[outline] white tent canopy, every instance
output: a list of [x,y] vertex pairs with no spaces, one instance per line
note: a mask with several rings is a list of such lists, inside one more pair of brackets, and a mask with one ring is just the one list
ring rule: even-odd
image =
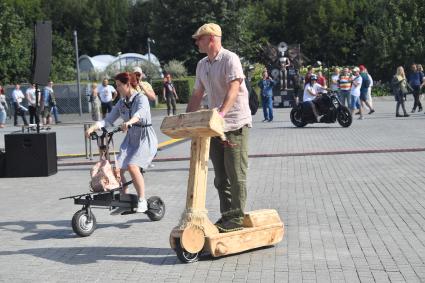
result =
[[[136,53],[126,53],[118,56],[106,55],[99,55],[91,57],[87,55],[83,55],[79,57],[79,65],[83,80],[85,78],[89,79],[89,76],[96,74],[105,73],[109,70],[117,71],[126,69],[128,67],[136,66],[140,66],[149,62],[149,58],[148,54],[143,55]],[[160,64],[158,58],[154,54],[150,53],[150,63],[157,67],[160,74],[161,72]]]

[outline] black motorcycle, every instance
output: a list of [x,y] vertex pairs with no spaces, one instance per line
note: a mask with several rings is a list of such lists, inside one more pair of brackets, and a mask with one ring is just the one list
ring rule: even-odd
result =
[[319,122],[317,122],[316,118],[311,108],[307,105],[300,103],[294,107],[291,111],[290,116],[291,122],[297,127],[303,127],[310,123],[334,123],[337,121],[343,127],[349,127],[352,122],[352,118],[351,114],[349,110],[346,106],[342,105],[337,95],[337,91],[330,91],[326,93],[323,93],[316,99],[312,102],[315,104],[318,114],[323,117],[321,117]]

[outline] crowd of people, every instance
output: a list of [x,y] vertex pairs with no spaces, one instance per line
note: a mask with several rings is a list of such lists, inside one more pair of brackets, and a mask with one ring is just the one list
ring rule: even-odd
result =
[[[326,78],[320,72],[314,73],[314,69],[310,67],[304,79],[304,83],[303,101],[310,105],[318,119],[318,114],[314,108],[314,103],[310,103],[318,98],[321,92],[325,91],[329,88],[333,91],[337,92],[341,103],[351,109],[353,115],[357,114],[361,120],[364,119],[364,113],[368,108],[368,114],[375,113],[371,93],[373,85],[373,80],[367,69],[364,65],[352,68],[351,70],[347,67],[341,69],[337,67],[333,70],[332,74],[329,79],[329,87]],[[407,94],[413,94],[413,104],[411,113],[424,111],[420,100],[421,90],[425,85],[425,77],[422,65],[418,64],[412,64],[410,73],[406,76],[403,66],[399,66],[391,82],[391,90],[396,102],[396,117],[409,117],[405,104]],[[401,106],[403,114],[399,113]]]
[[[38,104],[39,111],[37,112],[35,84],[32,84],[26,89],[24,94],[19,83],[15,84],[15,87],[9,99],[6,96],[4,88],[0,85],[0,128],[4,128],[6,124],[6,119],[13,115],[14,126],[18,126],[18,118],[21,118],[23,125],[34,124],[38,122],[42,125],[52,124],[54,119],[55,124],[61,123],[52,81],[50,81],[46,87],[39,91]],[[109,80],[105,77],[100,85],[95,82],[91,83],[89,91],[89,100],[91,107],[91,116],[94,121],[99,121],[106,117],[106,114],[112,111],[113,106],[117,103],[120,97],[114,86],[109,84]],[[166,73],[164,77],[163,86],[163,98],[167,105],[167,115],[177,115],[176,106],[176,101],[178,97],[176,89],[170,74]],[[138,81],[137,90],[141,93],[147,96],[148,100],[152,101],[156,101],[156,95],[151,85],[147,82],[143,80],[144,74],[140,67],[133,67],[133,73]],[[26,119],[29,115],[29,121]]]
[[[91,109],[92,119],[95,121],[99,121],[106,117],[106,114],[112,111],[113,105],[117,103],[120,97],[114,86],[110,85],[108,79],[104,78],[101,85],[99,85],[95,82],[92,83],[89,95],[89,101],[91,104]],[[167,115],[170,116],[172,110],[172,115],[177,115],[176,106],[176,101],[178,97],[176,90],[171,78],[171,74],[165,72],[163,83],[163,99],[167,105]],[[156,101],[156,95],[151,84],[143,80],[145,76],[141,67],[134,67],[132,74],[134,74],[137,80],[137,84],[136,89],[151,101]]]
[[320,71],[316,75],[312,67],[308,68],[308,71],[304,79],[304,83],[303,102],[312,108],[313,112],[318,120],[320,118],[315,108],[315,101],[320,97],[320,93],[327,91],[328,87],[333,91],[336,91],[342,104],[350,109],[353,115],[358,114],[360,121],[364,119],[365,110],[368,109],[368,114],[373,114],[375,111],[372,100],[371,91],[373,84],[373,80],[367,69],[364,65],[352,68],[351,70],[347,67],[340,69],[339,67],[335,67],[329,79],[329,87],[327,80]]
[[[0,85],[0,129],[5,127],[7,117],[11,117],[11,113],[13,112],[13,118],[14,126],[18,126],[18,117],[22,118],[23,125],[39,123],[42,125],[53,124],[52,117],[53,115],[55,124],[60,123],[58,110],[55,93],[53,89],[53,83],[51,80],[46,87],[44,87],[42,91],[39,88],[38,93],[39,93],[38,102],[36,100],[36,85],[32,84],[26,89],[25,94],[22,92],[20,83],[16,83],[11,95],[10,104],[8,102],[6,97],[4,88]],[[29,115],[29,124],[27,119],[26,115]],[[39,110],[37,113],[37,105]],[[42,118],[42,122],[41,124],[40,118]]]
[[[306,76],[301,80],[304,85],[304,89],[301,96],[295,92],[295,101],[297,105],[300,100],[309,105],[319,120],[320,116],[315,109],[313,101],[319,97],[321,93],[329,89],[337,92],[341,103],[351,109],[353,115],[359,115],[360,120],[364,119],[364,113],[371,114],[375,112],[372,99],[371,92],[373,85],[373,80],[364,64],[351,69],[347,67],[341,68],[335,67],[327,80],[321,71],[315,71],[313,67],[308,67]],[[53,123],[53,119],[56,124],[60,123],[56,98],[53,88],[53,82],[50,81],[40,93],[38,104],[40,111],[36,113],[35,84],[31,84],[23,94],[20,84],[16,84],[11,96],[11,104],[7,103],[4,88],[0,86],[0,128],[5,127],[7,117],[13,116],[14,126],[18,125],[18,120],[20,116],[24,125],[33,124],[39,121],[45,125]],[[424,111],[420,99],[421,90],[425,85],[425,77],[422,65],[418,64],[411,64],[411,72],[406,76],[403,66],[398,67],[391,83],[391,90],[396,102],[396,117],[409,117],[405,103],[407,94],[413,94],[413,104],[411,113]],[[114,86],[109,84],[109,80],[105,78],[99,86],[95,81],[91,85],[89,102],[91,103],[91,113],[93,121],[100,121],[111,111],[113,106],[118,100],[118,94]],[[265,69],[262,74],[262,78],[257,84],[261,92],[264,119],[263,122],[273,122],[273,89],[277,84]],[[167,116],[176,115],[176,102],[178,98],[175,86],[171,78],[171,74],[166,73],[164,77],[162,96],[167,106]],[[156,95],[151,85],[147,82],[142,80],[144,76],[141,67],[134,67],[133,72],[138,80],[138,90],[146,95],[150,101],[155,101]],[[402,108],[403,114],[399,113]],[[27,118],[29,114],[29,124]]]
[[[397,103],[396,106],[396,117],[408,117],[409,115],[406,110],[405,102],[406,100],[406,96],[411,93],[413,96],[414,101],[411,113],[413,113],[417,111],[420,112],[423,110],[422,105],[420,101],[421,90],[425,85],[425,77],[422,65],[418,64],[411,64],[411,71],[407,77],[406,77],[404,69],[401,65],[398,67],[394,76],[391,82],[392,90],[395,99]],[[404,114],[400,115],[399,111],[401,106]]]

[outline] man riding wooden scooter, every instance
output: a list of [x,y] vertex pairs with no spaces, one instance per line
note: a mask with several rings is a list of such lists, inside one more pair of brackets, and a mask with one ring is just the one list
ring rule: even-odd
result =
[[[245,76],[238,56],[234,53],[221,47],[221,38],[222,34],[220,26],[210,23],[200,27],[193,36],[201,53],[206,53],[207,57],[200,60],[197,67],[194,91],[187,107],[187,112],[193,112],[199,109],[204,93],[208,94],[208,108],[214,110],[184,114],[177,116],[165,118],[161,127],[162,131],[172,137],[193,137],[191,153],[191,168],[188,189],[188,196],[186,210],[179,226],[175,228],[171,234],[171,245],[176,251],[179,258],[186,262],[191,262],[202,249],[210,251],[213,256],[223,255],[278,242],[283,238],[283,224],[274,210],[264,212],[267,216],[263,217],[263,212],[253,212],[254,217],[247,217],[244,211],[246,198],[246,182],[248,162],[248,138],[249,128],[253,126],[248,100],[248,92],[244,83]],[[206,180],[208,158],[210,156],[214,167],[215,176],[214,183],[219,193],[221,218],[216,221],[214,225],[207,218],[205,208],[205,200]],[[272,238],[266,236],[260,244],[252,242],[236,247],[231,241],[237,242],[247,235],[244,231],[249,227],[255,230],[248,236],[251,240],[261,234],[261,228],[254,229],[256,225],[271,224],[263,219],[270,219],[276,225]],[[229,234],[229,236],[223,236],[217,232]]]

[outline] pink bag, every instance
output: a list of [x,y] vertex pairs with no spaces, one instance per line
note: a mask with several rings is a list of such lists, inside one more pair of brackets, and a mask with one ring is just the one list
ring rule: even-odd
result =
[[104,159],[96,163],[91,170],[90,174],[92,179],[91,178],[90,186],[93,192],[101,192],[110,190],[115,189],[120,187],[120,183],[116,175],[117,171],[113,169],[111,164],[108,160]]
[[[109,156],[108,152],[103,152],[101,155],[100,161],[95,164],[92,168],[90,172],[91,177],[90,186],[93,192],[102,192],[107,191],[121,187],[120,180],[119,168],[113,168],[110,162],[106,156]],[[117,164],[117,161],[114,149],[113,150],[114,154],[115,164]]]

